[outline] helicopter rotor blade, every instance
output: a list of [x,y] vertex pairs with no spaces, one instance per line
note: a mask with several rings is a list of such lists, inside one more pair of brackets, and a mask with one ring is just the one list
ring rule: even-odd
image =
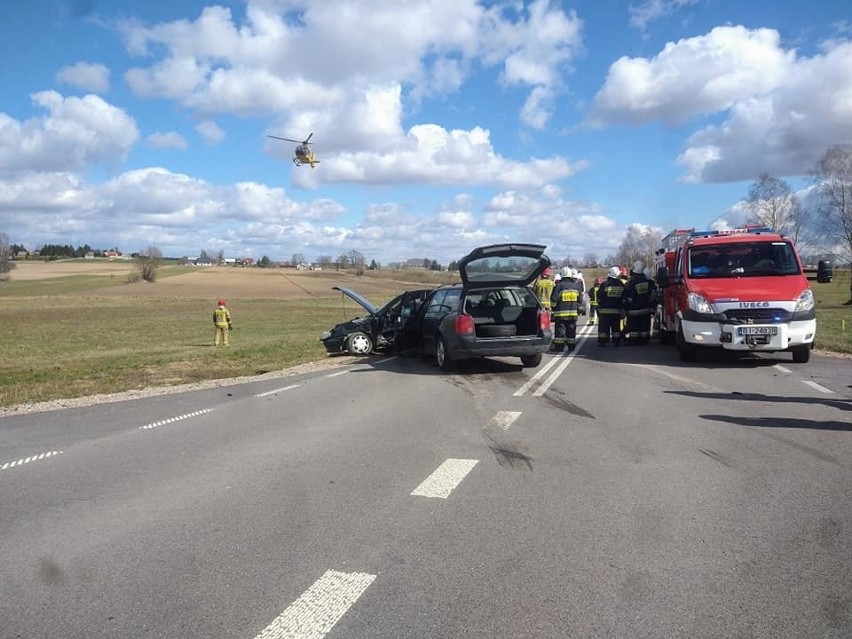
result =
[[308,144],[313,135],[313,132],[311,132],[308,137],[304,140],[303,144]]
[[267,137],[268,137],[280,140],[288,141],[296,143],[302,143],[302,141],[288,138],[271,135],[267,135]]

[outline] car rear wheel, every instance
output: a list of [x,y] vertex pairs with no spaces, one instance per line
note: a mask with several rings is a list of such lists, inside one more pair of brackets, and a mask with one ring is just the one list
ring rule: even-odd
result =
[[539,354],[521,356],[521,362],[524,367],[535,367],[539,366],[542,360],[542,353],[537,353]]
[[346,337],[346,350],[350,355],[361,356],[370,354],[373,349],[373,343],[370,337],[366,334],[362,332],[355,332]]
[[451,371],[453,368],[453,362],[448,356],[445,343],[442,337],[439,336],[436,340],[435,356],[437,365],[442,371],[447,372]]

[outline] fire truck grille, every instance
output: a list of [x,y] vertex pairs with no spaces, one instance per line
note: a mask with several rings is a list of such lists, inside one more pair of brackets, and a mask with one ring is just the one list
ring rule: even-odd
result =
[[770,308],[762,308],[758,309],[735,309],[727,311],[724,314],[727,320],[735,324],[763,324],[786,323],[790,321],[792,314],[784,309]]

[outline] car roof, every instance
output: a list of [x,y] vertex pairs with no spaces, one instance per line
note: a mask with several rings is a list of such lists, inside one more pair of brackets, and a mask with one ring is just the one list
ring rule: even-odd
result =
[[538,244],[520,243],[503,243],[476,248],[459,261],[459,270],[464,286],[477,285],[530,285],[552,261],[544,253],[546,246]]

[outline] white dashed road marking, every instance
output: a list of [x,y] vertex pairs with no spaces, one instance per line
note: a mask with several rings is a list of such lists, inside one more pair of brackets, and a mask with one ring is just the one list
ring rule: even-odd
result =
[[478,460],[464,459],[448,459],[440,466],[410,494],[414,496],[434,497],[446,499],[478,462]]
[[320,639],[326,635],[375,579],[376,575],[364,573],[346,573],[329,570],[256,637],[256,639]]
[[790,374],[793,372],[792,371],[784,366],[779,364],[775,364],[774,367],[775,368],[780,371],[786,374]]
[[293,384],[281,388],[275,389],[261,393],[255,394],[255,397],[264,397],[282,392],[296,388],[300,386],[299,384]]
[[203,410],[196,411],[156,422],[141,426],[140,429],[152,429],[164,425],[176,422],[201,415],[211,412],[214,409],[201,409]]
[[4,470],[24,465],[33,462],[49,458],[63,453],[63,451],[52,451],[9,462],[0,465],[0,470]]
[[830,389],[819,384],[819,383],[808,380],[803,382],[803,383],[825,394],[835,394],[833,390]]
[[522,413],[513,411],[498,411],[492,419],[492,423],[506,431]]
[[345,370],[337,372],[324,376],[327,378],[331,378],[347,374],[349,373],[349,370]]

